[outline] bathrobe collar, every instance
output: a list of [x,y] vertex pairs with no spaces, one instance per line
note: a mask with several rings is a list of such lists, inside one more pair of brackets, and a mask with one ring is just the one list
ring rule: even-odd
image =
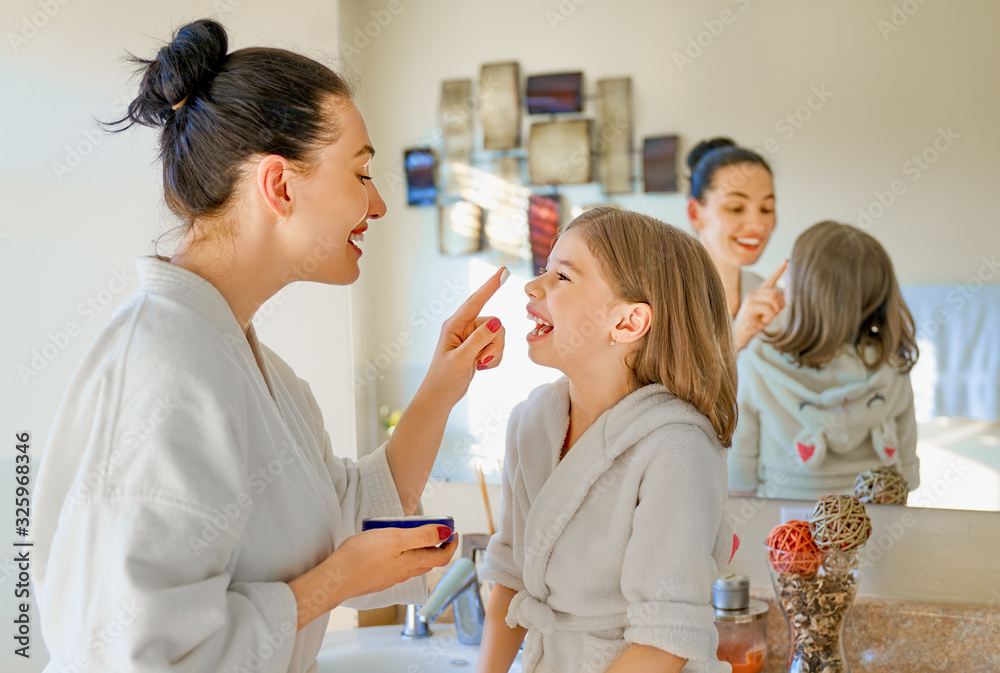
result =
[[527,590],[537,602],[548,598],[549,590],[544,580],[552,550],[593,486],[614,467],[614,461],[644,438],[665,425],[679,423],[694,425],[707,434],[714,442],[718,441],[710,422],[690,404],[679,399],[661,384],[647,385],[631,393],[612,408],[604,412],[584,433],[560,462],[559,458],[569,423],[569,380],[565,376],[554,383],[536,389],[528,399],[519,426],[519,432],[531,433],[533,441],[519,441],[521,447],[545,447],[552,451],[551,470],[524,476],[544,483],[536,490],[528,486],[528,492],[537,492],[525,522],[525,549],[524,582]]
[[[215,286],[198,274],[170,262],[168,258],[160,256],[140,256],[135,259],[140,291],[149,292],[174,299],[193,309],[218,330],[225,340],[233,356],[240,362],[253,364],[258,374],[253,380],[264,389],[275,402],[280,414],[284,414],[278,401],[280,397],[275,389],[276,376],[263,373],[269,369],[267,359],[263,354],[252,321],[244,332],[227,301]],[[256,366],[259,361],[263,367]]]

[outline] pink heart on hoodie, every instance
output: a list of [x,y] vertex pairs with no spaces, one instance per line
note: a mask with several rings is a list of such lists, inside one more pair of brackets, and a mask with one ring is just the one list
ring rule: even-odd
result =
[[796,442],[796,448],[803,462],[807,461],[814,455],[815,451],[815,445],[806,445],[800,442]]
[[895,455],[896,449],[891,447],[886,447],[885,450],[886,455],[890,458],[891,458]]
[[735,533],[733,536],[733,542],[731,555],[728,563],[731,563],[732,559],[734,558],[735,554],[738,549],[740,545],[740,541],[737,535]]

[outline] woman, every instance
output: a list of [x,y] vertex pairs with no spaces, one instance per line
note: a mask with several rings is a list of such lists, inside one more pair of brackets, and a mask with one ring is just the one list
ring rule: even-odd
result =
[[766,280],[742,267],[753,265],[758,261],[775,226],[775,198],[772,172],[766,161],[756,153],[737,146],[728,138],[715,138],[698,144],[688,155],[687,162],[692,177],[687,212],[692,226],[707,249],[723,281],[731,314],[734,318],[733,335],[737,351],[744,349],[753,337],[770,324],[785,306],[782,291],[774,286],[787,266],[787,260]]
[[476,315],[502,282],[498,272],[446,322],[427,375],[387,445],[356,462],[336,457],[344,441],[327,434],[311,388],[257,338],[250,319],[266,300],[293,280],[347,285],[357,279],[364,232],[386,209],[368,171],[374,151],[363,120],[340,77],[310,59],[280,49],[248,48],[227,54],[227,35],[220,24],[203,19],[183,27],[145,68],[139,94],[117,125],[162,127],[160,142],[166,202],[189,226],[174,257],[138,257],[140,288],[114,315],[82,361],[64,397],[47,447],[36,490],[36,573],[42,628],[52,657],[48,670],[313,671],[330,609],[352,599],[354,607],[423,601],[423,573],[450,560],[457,542],[436,548],[452,531],[442,526],[358,532],[362,517],[413,515],[432,466],[449,412],[465,392],[476,370],[495,367],[501,361],[504,332],[498,320]]

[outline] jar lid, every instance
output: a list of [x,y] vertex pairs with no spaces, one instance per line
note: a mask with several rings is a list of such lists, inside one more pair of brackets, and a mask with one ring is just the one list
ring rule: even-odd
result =
[[749,578],[743,574],[730,573],[719,576],[713,585],[713,606],[718,609],[731,610],[739,610],[747,608],[750,603],[749,589],[750,585]]
[[751,599],[747,607],[739,610],[715,609],[715,622],[747,623],[765,619],[769,608],[769,606],[766,602],[755,599]]

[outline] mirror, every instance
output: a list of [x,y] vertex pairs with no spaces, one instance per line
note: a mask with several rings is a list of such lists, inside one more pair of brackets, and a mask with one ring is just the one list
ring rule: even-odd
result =
[[[584,73],[584,118],[594,118],[595,80],[607,77],[632,77],[634,193],[606,198],[598,184],[559,187],[565,223],[574,208],[610,200],[687,229],[686,194],[642,194],[641,151],[643,138],[678,134],[681,158],[700,139],[723,134],[763,153],[775,172],[778,226],[755,270],[765,276],[788,254],[797,235],[816,221],[834,219],[864,227],[886,247],[902,286],[937,285],[967,293],[995,287],[1000,278],[990,272],[998,242],[992,199],[1000,141],[994,111],[1000,107],[1000,65],[991,31],[1000,21],[1000,6],[968,0],[948,4],[881,2],[846,7],[793,2],[763,3],[735,0],[708,7],[697,3],[665,2],[510,4],[498,9],[475,3],[437,15],[430,11],[400,12],[378,38],[354,44],[373,19],[367,3],[343,3],[341,33],[351,62],[365,81],[359,102],[380,153],[373,170],[388,205],[392,235],[381,241],[374,225],[360,281],[353,292],[356,372],[371,374],[355,390],[359,408],[359,433],[370,446],[385,438],[382,420],[412,397],[429,361],[440,323],[498,264],[509,263],[516,274],[486,308],[505,322],[508,346],[502,366],[475,378],[465,401],[454,410],[433,478],[475,482],[472,461],[481,463],[488,481],[496,482],[507,414],[533,387],[560,375],[528,363],[523,338],[528,329],[521,286],[531,276],[530,260],[512,260],[493,252],[445,257],[438,252],[437,209],[406,206],[401,160],[406,147],[440,147],[438,109],[442,80],[477,77],[483,63],[516,60],[525,76],[578,69]],[[914,506],[1000,510],[1000,427],[995,419],[972,420],[957,418],[927,419],[918,428],[927,495],[910,494]],[[987,348],[996,335],[980,329],[950,348]],[[478,129],[472,165],[488,171],[497,155],[483,151]],[[917,398],[935,393],[913,375]],[[522,111],[522,139],[536,119]],[[931,363],[932,349],[927,349],[917,367]],[[955,317],[969,306],[950,305]]]

